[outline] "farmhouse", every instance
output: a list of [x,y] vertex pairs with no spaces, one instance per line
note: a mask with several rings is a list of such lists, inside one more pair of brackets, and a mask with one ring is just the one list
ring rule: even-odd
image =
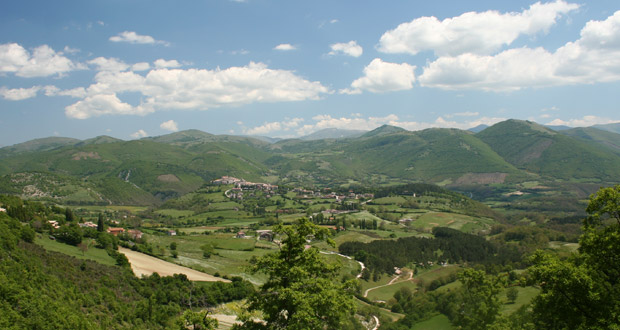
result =
[[129,231],[128,229],[128,234],[134,239],[141,239],[143,235],[143,233],[139,230],[134,229],[130,229]]
[[125,231],[125,229],[121,227],[109,227],[107,230],[107,232],[115,236],[116,236],[120,233],[124,233]]
[[236,234],[236,238],[245,238],[246,236],[244,231],[240,231]]

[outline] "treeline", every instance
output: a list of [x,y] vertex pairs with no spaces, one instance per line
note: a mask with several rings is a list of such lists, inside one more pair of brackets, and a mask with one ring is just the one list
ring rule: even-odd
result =
[[142,279],[136,278],[128,267],[108,266],[87,260],[81,260],[58,253],[46,251],[38,245],[31,243],[35,231],[27,224],[22,223],[0,211],[0,329],[162,329],[174,327],[182,312],[191,308],[211,306],[219,303],[247,297],[254,290],[251,283],[235,277],[231,283],[205,283],[191,282],[183,274],[171,277],[162,277],[155,275]]
[[449,228],[437,227],[433,229],[434,239],[427,238],[413,237],[400,238],[396,240],[376,240],[368,243],[354,242],[345,242],[339,246],[340,253],[352,256],[364,263],[372,272],[392,273],[395,267],[403,267],[409,264],[421,264],[426,265],[430,262],[437,262],[460,263],[467,262],[487,264],[503,264],[519,262],[522,256],[508,247],[498,247],[479,236],[468,234]]

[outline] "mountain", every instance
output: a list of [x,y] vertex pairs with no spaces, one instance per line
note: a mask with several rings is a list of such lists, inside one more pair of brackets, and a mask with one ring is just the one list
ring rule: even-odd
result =
[[124,142],[123,140],[104,135],[103,136],[99,136],[94,138],[88,139],[75,144],[77,146],[79,146],[91,144],[103,144],[107,143]]
[[71,138],[63,137],[50,137],[44,138],[36,139],[21,143],[6,147],[0,148],[0,158],[18,154],[22,153],[33,152],[39,152],[56,149],[61,147],[73,145],[80,142],[80,140]]
[[483,124],[481,124],[479,125],[468,129],[468,131],[475,133],[477,133],[485,129],[490,126]]
[[545,125],[545,127],[549,128],[555,131],[562,131],[571,129],[571,127],[563,125]]
[[320,130],[308,135],[304,136],[299,139],[304,140],[314,140],[329,139],[352,138],[358,137],[362,135],[368,131],[358,130],[350,130],[334,128],[325,128],[327,129]]
[[375,136],[392,134],[394,133],[405,132],[406,130],[402,128],[385,124],[373,130],[362,135],[361,137],[371,137]]
[[543,176],[569,180],[580,179],[603,180],[616,180],[620,175],[620,157],[610,152],[600,144],[594,141],[586,141],[570,137],[533,122],[516,120],[509,120],[496,124],[475,135],[488,145],[499,155],[517,168]]
[[612,152],[620,154],[620,134],[609,131],[603,130],[593,127],[588,127],[586,128],[575,128],[567,130],[562,131],[561,133],[587,142],[595,142],[602,145],[610,148]]
[[123,141],[104,136],[82,141],[45,139],[25,143],[14,148],[10,154],[5,147],[0,166],[0,193],[18,194],[27,197],[45,198],[74,204],[109,203],[152,205],[187,193],[220,176],[229,175],[255,181],[295,186],[340,186],[363,185],[378,186],[412,182],[434,183],[452,187],[502,185],[502,189],[513,190],[522,183],[535,181],[558,189],[564,183],[575,185],[585,195],[591,193],[591,186],[618,183],[620,179],[620,135],[594,128],[584,128],[556,131],[533,122],[507,119],[476,133],[467,130],[435,128],[414,132],[386,125],[357,137],[313,139],[288,139],[270,143],[251,137],[209,134],[198,130],[191,130],[131,141]]
[[620,123],[613,123],[609,124],[604,124],[596,125],[592,126],[592,127],[607,131],[620,134]]

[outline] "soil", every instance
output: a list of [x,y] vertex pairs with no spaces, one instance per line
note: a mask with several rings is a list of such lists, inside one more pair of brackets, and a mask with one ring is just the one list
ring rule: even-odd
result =
[[229,282],[228,280],[216,277],[196,270],[171,263],[142,253],[119,247],[119,252],[125,254],[129,261],[134,274],[139,277],[143,275],[150,275],[156,271],[161,276],[171,276],[174,274],[185,274],[189,280],[196,281],[216,281]]

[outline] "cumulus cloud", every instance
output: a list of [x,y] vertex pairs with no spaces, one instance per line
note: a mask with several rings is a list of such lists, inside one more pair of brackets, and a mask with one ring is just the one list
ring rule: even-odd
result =
[[343,54],[348,55],[353,57],[357,57],[361,56],[363,52],[363,48],[358,45],[356,41],[350,41],[347,43],[338,43],[330,45],[331,51],[328,53],[331,55]]
[[148,136],[148,133],[142,129],[141,129],[136,132],[133,133],[129,136],[135,139],[143,138]]
[[379,93],[412,89],[415,81],[414,66],[404,63],[401,64],[385,62],[376,57],[369,65],[364,68],[364,76],[353,81],[351,85],[352,89],[344,89],[339,92],[346,94],[352,94],[359,93],[363,90],[369,91],[375,93]]
[[287,44],[280,44],[274,47],[273,49],[275,50],[286,51],[290,51],[298,49],[294,46],[290,44],[286,43]]
[[616,120],[590,115],[581,118],[564,120],[560,119],[559,118],[549,122],[545,125],[553,125],[575,127],[587,127],[595,125],[604,124],[616,123],[620,122],[619,120]]
[[110,58],[98,57],[94,59],[89,61],[88,60],[88,64],[94,65],[98,71],[123,71],[127,70],[130,66],[122,61],[116,58]]
[[132,71],[145,71],[150,69],[150,64],[146,62],[140,62],[132,65],[131,68]]
[[89,96],[84,99],[73,104],[65,108],[65,113],[69,118],[86,119],[92,116],[98,116],[106,114],[143,114],[145,113],[144,109],[136,109],[129,104],[123,102],[114,94],[96,94],[98,95]]
[[521,12],[501,13],[496,11],[476,12],[468,12],[456,17],[448,18],[441,21],[435,17],[425,17],[417,18],[409,22],[400,24],[396,29],[385,32],[381,38],[378,50],[387,53],[405,53],[414,55],[422,51],[432,50],[439,56],[455,56],[467,53],[482,55],[489,55],[506,45],[509,45],[521,35],[534,35],[541,32],[547,32],[556,22],[559,17],[579,8],[578,4],[571,4],[561,0],[554,2],[544,3],[537,2]]
[[167,46],[170,44],[168,42],[154,39],[152,36],[144,35],[140,35],[133,31],[123,31],[117,35],[109,38],[110,41],[115,42],[124,42],[134,44],[161,44]]
[[509,91],[529,87],[542,87],[617,81],[620,80],[620,10],[603,21],[589,21],[582,30],[580,39],[574,42],[568,42],[554,52],[550,52],[541,47],[531,48],[526,47],[506,50],[494,55],[478,55],[470,53],[454,56],[443,56],[428,64],[419,79],[422,86],[450,89],[477,89],[493,91]]
[[38,92],[42,88],[39,86],[34,86],[30,88],[21,88],[9,89],[3,86],[4,87],[0,87],[0,94],[4,99],[14,101],[18,101],[36,97]]
[[156,68],[176,68],[181,66],[181,64],[176,60],[172,60],[156,59],[158,60],[154,61],[154,64]]
[[[101,71],[96,74],[94,83],[87,88],[85,98],[65,108],[65,114],[69,117],[82,119],[109,114],[125,114],[144,115],[161,109],[172,110],[205,110],[225,106],[236,106],[258,102],[277,102],[311,100],[319,99],[320,95],[330,91],[319,82],[312,82],[297,76],[292,71],[269,69],[265,64],[250,62],[248,66],[214,70],[196,69],[154,69],[143,75],[130,71],[123,72]],[[142,97],[138,105],[131,105],[120,100],[118,96],[126,92],[138,92]]]
[[286,119],[280,122],[269,122],[259,126],[252,128],[248,129],[244,129],[244,133],[250,135],[263,135],[275,132],[288,132],[292,129],[299,127],[300,123],[305,120],[301,118],[294,118],[292,119]]
[[180,129],[178,129],[178,124],[173,120],[169,120],[160,124],[160,128],[164,129],[169,131],[176,132]]
[[27,78],[38,77],[45,77],[55,75],[61,76],[66,73],[75,70],[83,68],[83,65],[74,62],[64,56],[62,52],[57,52],[48,46],[44,45],[34,48],[32,54],[20,45],[15,43],[0,44],[0,73],[13,73],[18,76]]

